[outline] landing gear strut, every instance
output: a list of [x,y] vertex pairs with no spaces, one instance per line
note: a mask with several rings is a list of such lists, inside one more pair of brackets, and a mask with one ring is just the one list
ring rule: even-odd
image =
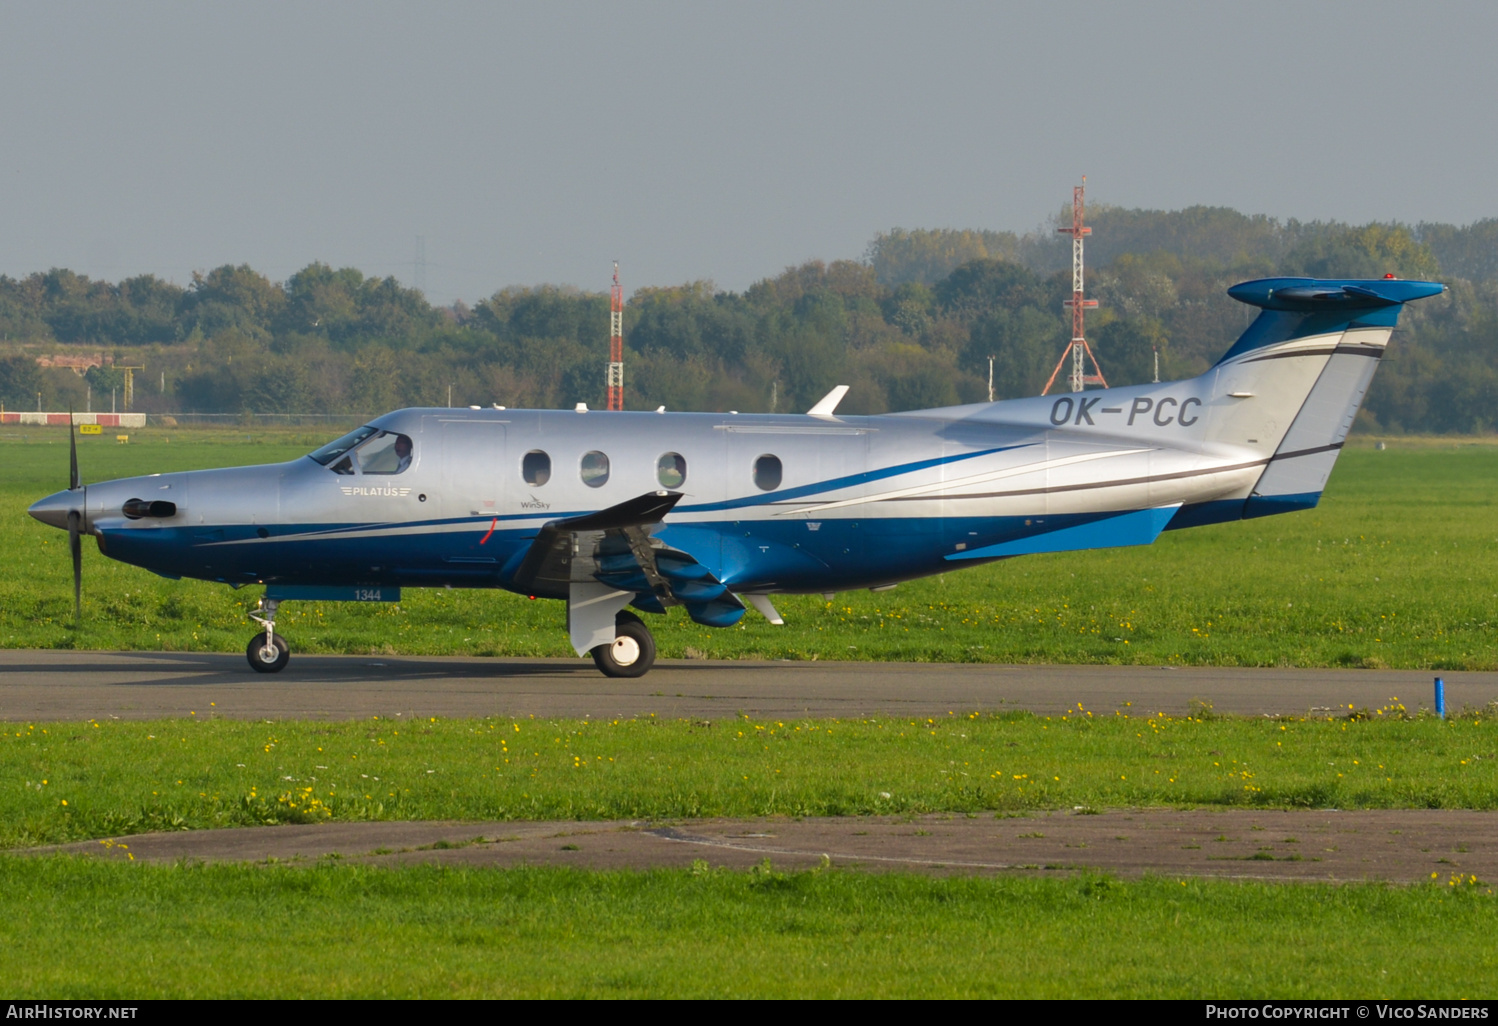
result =
[[260,673],[277,673],[287,665],[290,655],[290,649],[285,639],[274,632],[275,616],[279,600],[262,599],[256,609],[247,614],[264,627],[264,631],[253,636],[246,649],[246,655],[251,668]]
[[649,630],[639,617],[627,611],[616,613],[615,624],[616,637],[612,643],[597,646],[590,651],[598,669],[606,676],[620,678],[636,678],[644,675],[653,665],[656,655],[655,642]]

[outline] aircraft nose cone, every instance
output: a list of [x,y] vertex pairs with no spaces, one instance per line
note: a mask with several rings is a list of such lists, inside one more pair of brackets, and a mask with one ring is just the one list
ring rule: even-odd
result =
[[67,518],[70,510],[78,510],[81,514],[85,507],[84,490],[61,491],[40,500],[30,506],[28,511],[32,517],[44,523],[66,531],[68,525]]

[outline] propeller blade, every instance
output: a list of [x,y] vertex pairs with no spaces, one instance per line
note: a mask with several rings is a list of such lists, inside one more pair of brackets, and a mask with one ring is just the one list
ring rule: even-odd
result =
[[77,490],[81,484],[77,457],[76,438],[71,407],[69,413],[70,443],[70,477],[69,490]]
[[81,622],[81,575],[82,571],[81,556],[81,513],[76,510],[69,510],[67,516],[69,545],[72,562],[75,605],[75,625]]

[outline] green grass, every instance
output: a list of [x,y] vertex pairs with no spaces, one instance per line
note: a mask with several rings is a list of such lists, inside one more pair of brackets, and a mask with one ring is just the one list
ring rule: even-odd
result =
[[[648,619],[664,656],[942,661],[1344,666],[1468,669],[1498,669],[1493,610],[1498,596],[1498,445],[1445,445],[1345,451],[1318,510],[1165,534],[1152,547],[1027,557],[908,583],[893,592],[776,598],[788,626],[776,629],[752,612],[735,629],[715,630],[695,625],[680,612]],[[24,516],[26,505],[66,483],[66,436],[58,429],[0,430],[0,454],[8,467],[0,491],[0,647],[241,651],[253,627],[244,615],[260,592],[189,581],[170,582],[86,550],[85,624],[74,631],[65,536]],[[568,656],[562,606],[503,593],[409,589],[399,606],[288,602],[279,622],[297,652]],[[308,450],[320,439],[312,434],[153,430],[135,433],[129,445],[81,439],[80,461],[85,479],[288,459]]]
[[156,997],[962,997],[1473,998],[1493,995],[1498,953],[1482,942],[1498,908],[1487,886],[1279,885],[1167,879],[928,878],[904,874],[750,871],[579,872],[565,869],[478,870],[419,867],[391,870],[325,862],[304,867],[144,865],[65,858],[0,860],[0,987],[12,999]]
[[[1498,909],[1487,883],[1339,887],[1164,879],[927,878],[908,874],[668,872],[379,868],[326,862],[305,866],[155,866],[60,858],[0,858],[0,989],[17,997],[653,996],[1488,997],[1498,957],[1476,942]],[[183,721],[10,724],[0,735],[0,847],[153,830],[345,819],[502,819],[981,812],[1087,805],[1498,808],[1498,746],[1491,715],[1411,719],[1393,696],[1370,716],[1275,721],[1217,717],[957,715],[930,721],[398,721],[247,723],[214,719],[212,706]],[[665,656],[1494,668],[1498,663],[1490,617],[1498,586],[1498,447],[1347,451],[1318,511],[1166,535],[1150,549],[1033,557],[905,585],[892,593],[777,599],[790,625],[774,629],[751,614],[740,628],[709,632],[678,616],[649,619]],[[87,553],[85,625],[73,630],[65,538],[23,516],[25,505],[65,483],[65,435],[1,430],[0,646],[240,651],[250,630],[242,614],[257,596],[194,582],[169,582]],[[298,651],[567,656],[561,608],[502,594],[411,590],[399,607],[288,603],[281,620]],[[135,432],[130,446],[84,439],[80,458],[86,479],[287,459],[325,440],[304,433]]]
[[210,720],[211,708],[185,720],[12,724],[0,735],[0,846],[17,846],[159,830],[338,820],[614,819],[781,815],[846,815],[1159,805],[1191,806],[1498,809],[1498,717],[1404,718],[1397,708],[1362,719],[1269,720],[1073,714],[1049,719],[1021,713],[954,715],[931,720],[675,721],[392,720],[328,723]]

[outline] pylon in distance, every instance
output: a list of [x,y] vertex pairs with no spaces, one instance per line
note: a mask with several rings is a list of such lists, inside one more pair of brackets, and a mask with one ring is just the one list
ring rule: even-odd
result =
[[[1083,238],[1092,232],[1084,223],[1085,175],[1081,186],[1074,187],[1073,222],[1070,227],[1057,229],[1059,233],[1073,235],[1073,295],[1063,304],[1072,308],[1072,337],[1041,394],[1048,394],[1069,356],[1072,362],[1070,378],[1071,392],[1081,392],[1090,384],[1108,387],[1097,361],[1085,339],[1084,322],[1084,309],[1098,307],[1097,301],[1084,298]],[[1091,361],[1093,374],[1086,374],[1086,362]]]
[[617,261],[615,261],[611,294],[610,337],[610,360],[607,370],[607,409],[611,411],[622,411],[624,407],[624,389],[622,327],[623,296],[619,278]]

